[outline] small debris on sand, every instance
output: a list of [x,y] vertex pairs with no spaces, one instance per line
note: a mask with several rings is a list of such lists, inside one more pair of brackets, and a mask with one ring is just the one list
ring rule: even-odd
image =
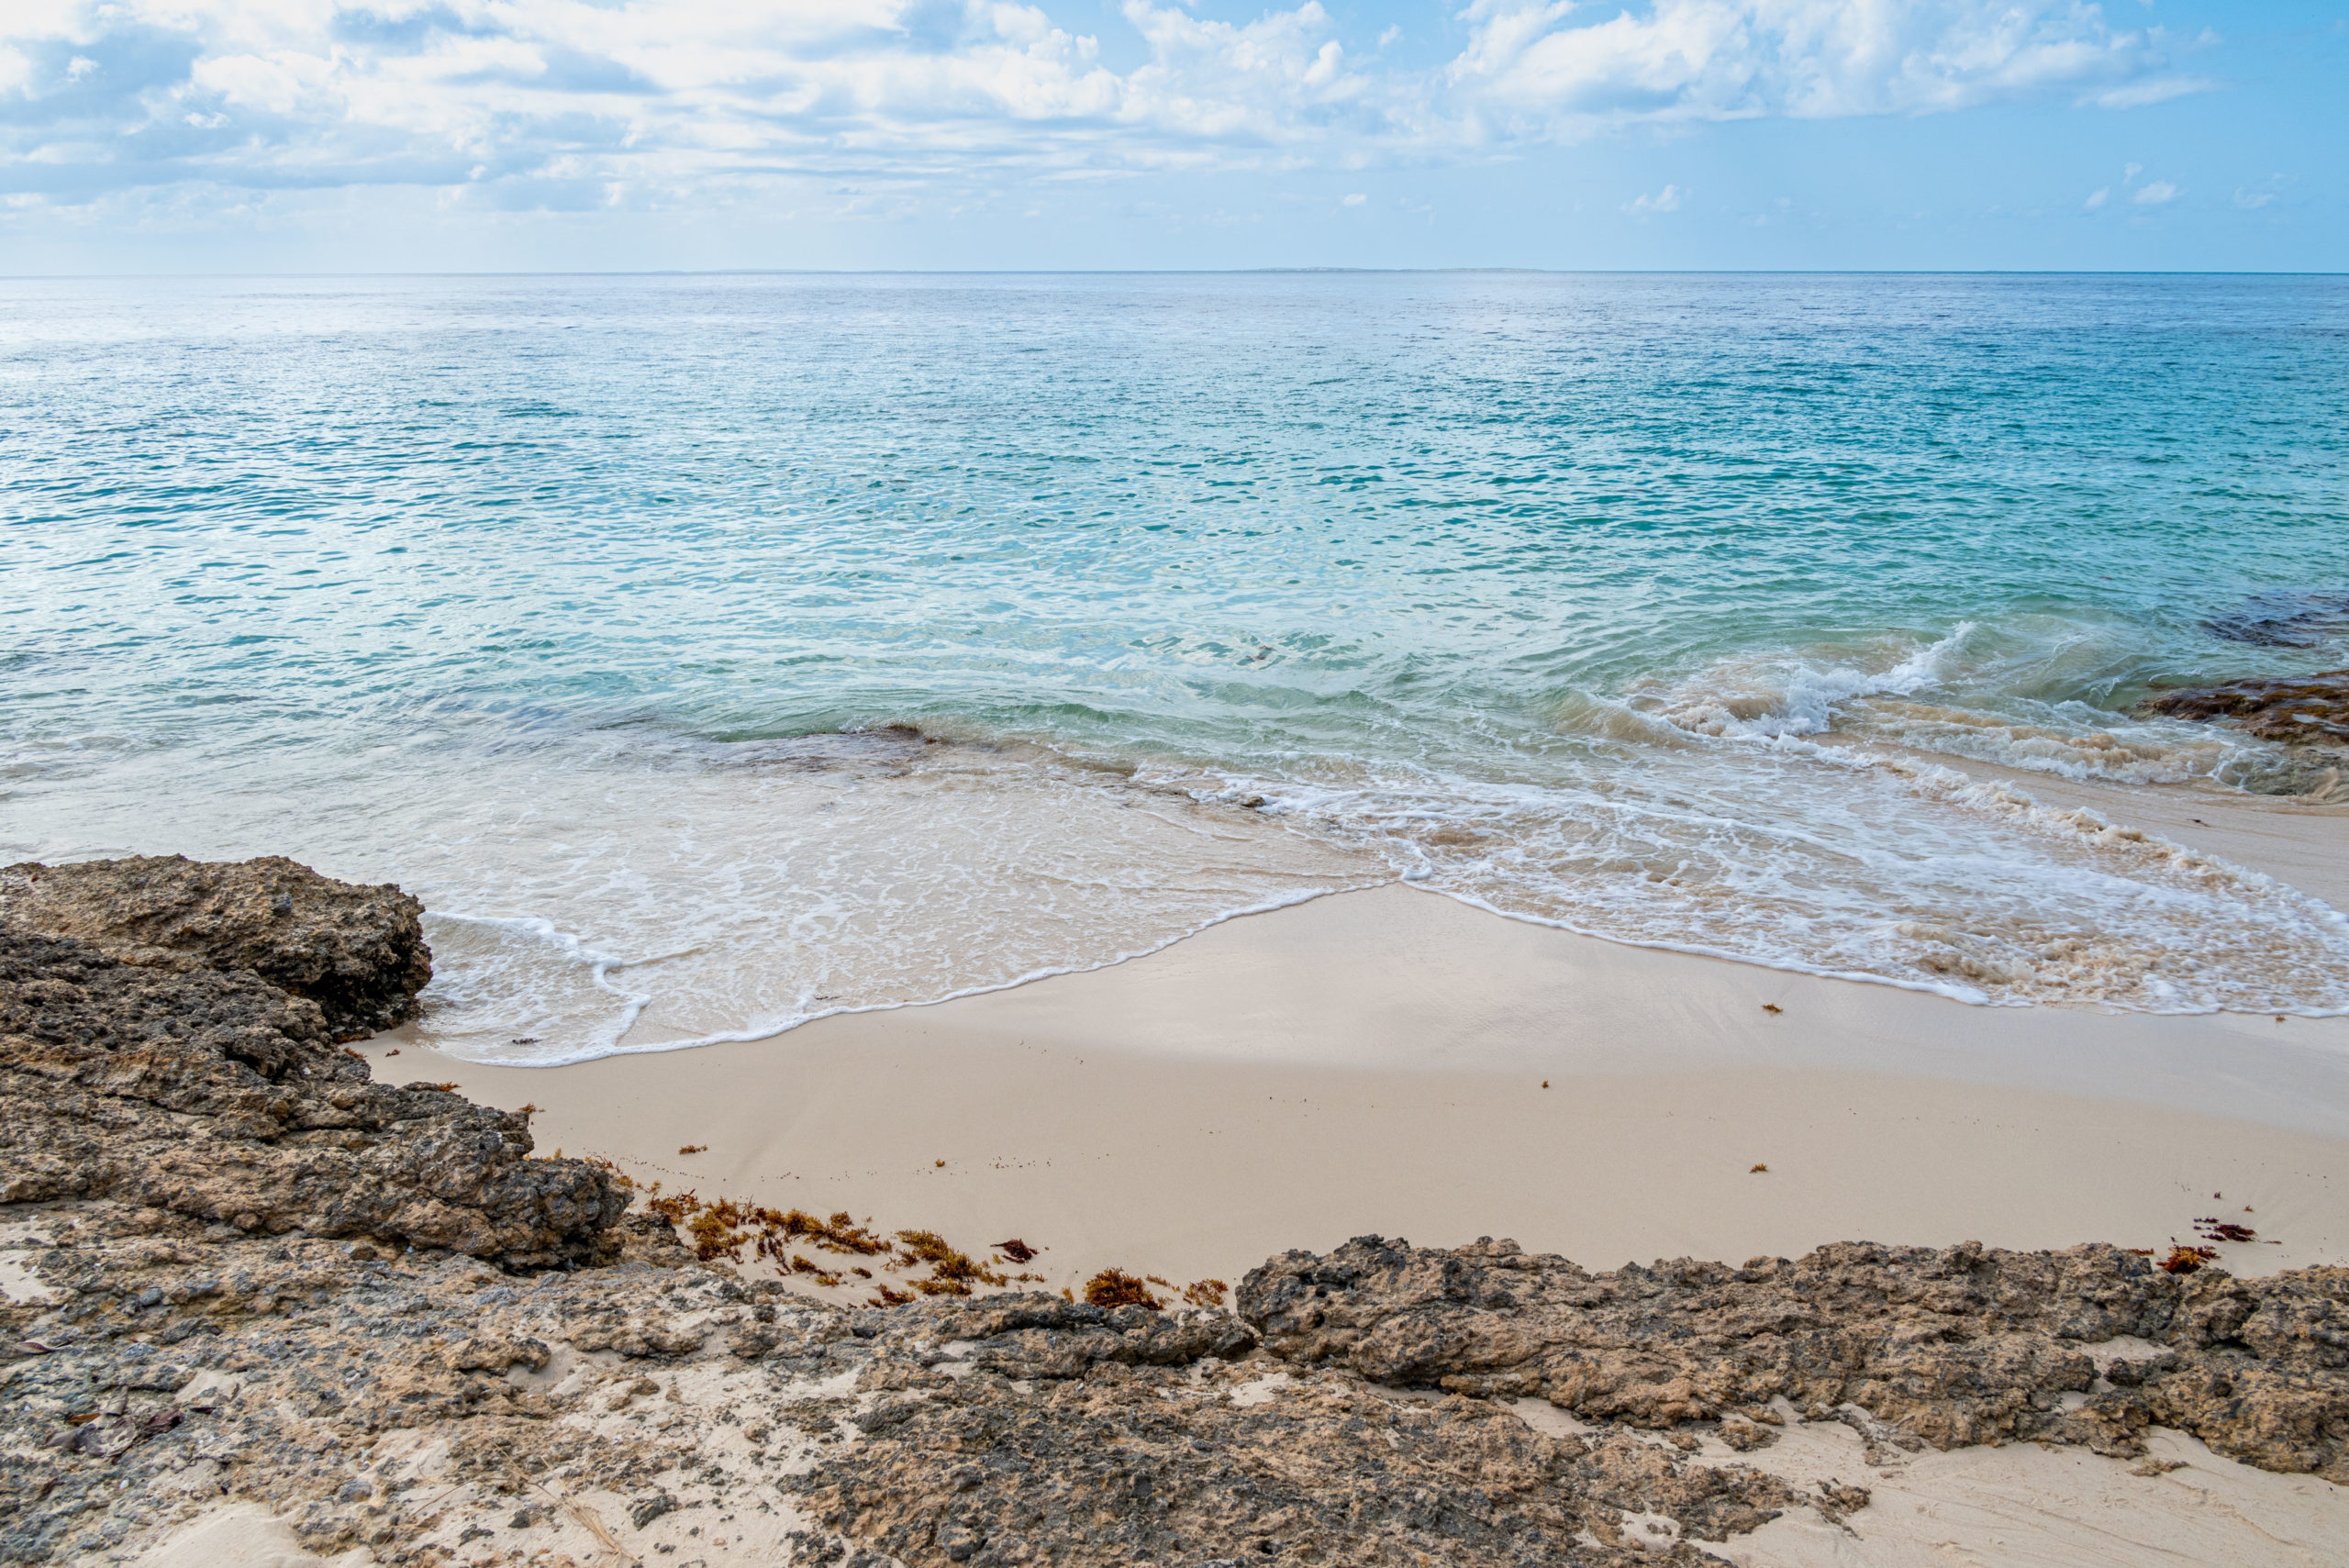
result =
[[1766,1173],[1769,1168],[1766,1163],[1757,1162],[1751,1167],[1749,1173]]
[[697,1144],[681,1145],[677,1152],[681,1155],[689,1155],[706,1151],[709,1146]]
[[1765,1003],[1762,1005],[1764,1010],[1774,1015],[1779,1015],[1784,1011],[1781,1007],[1774,1004]]

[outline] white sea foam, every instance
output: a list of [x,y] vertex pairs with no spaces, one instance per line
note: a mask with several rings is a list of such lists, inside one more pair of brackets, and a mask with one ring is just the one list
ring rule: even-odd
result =
[[1880,638],[1856,644],[1725,658],[1686,676],[1641,682],[1620,700],[1573,699],[1559,710],[1564,728],[1625,739],[1655,740],[1641,725],[1713,739],[1774,742],[1826,736],[2087,781],[2148,784],[2213,779],[2268,793],[2322,794],[2339,787],[2330,760],[2306,758],[2225,728],[2156,716],[2127,717],[2083,699],[2076,691],[2111,684],[2110,671],[2128,662],[2119,629],[2086,630],[2069,619],[2043,618],[1995,629],[1964,621],[1938,639]]
[[2349,922],[2291,887],[2154,837],[1851,734],[1855,708],[1939,696],[1978,631],[1900,648],[1747,665],[1719,724],[1680,722],[1701,706],[1694,695],[1669,711],[1655,692],[1563,704],[1557,746],[1520,745],[1503,778],[1450,767],[1292,755],[1275,767],[1063,752],[967,731],[961,740],[896,731],[732,745],[593,736],[436,763],[429,790],[376,764],[328,758],[272,768],[206,795],[161,843],[148,832],[140,767],[167,768],[168,755],[116,761],[107,790],[35,796],[51,854],[172,849],[206,857],[282,851],[360,881],[395,878],[427,900],[438,973],[420,1027],[430,1040],[469,1059],[535,1064],[768,1037],[831,1013],[916,1005],[1123,961],[1232,917],[1393,878],[1506,915],[1620,940],[1936,992],[1972,1003],[2087,1002],[2157,1011],[2349,1009]]
[[1976,628],[1964,621],[1944,637],[1908,654],[1883,669],[1872,669],[1863,662],[1795,657],[1738,662],[1716,666],[1704,679],[1658,695],[1655,700],[1664,717],[1677,728],[1709,736],[1771,739],[1816,735],[1832,728],[1838,706],[1862,697],[1884,695],[1909,695],[1940,682],[1945,663],[1957,654]]

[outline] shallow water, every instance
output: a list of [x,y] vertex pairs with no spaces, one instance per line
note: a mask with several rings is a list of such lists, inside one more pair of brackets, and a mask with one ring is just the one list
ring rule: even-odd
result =
[[1227,915],[1394,877],[1576,929],[2002,1001],[2081,1000],[2157,1009],[2349,1007],[2349,929],[2332,910],[2264,879],[1967,777],[1966,760],[2148,786],[2193,779],[2275,793],[2337,787],[2326,762],[2130,710],[2154,684],[2349,664],[2349,282],[2288,278],[1755,278],[1315,274],[17,282],[0,285],[0,667],[7,680],[0,847],[12,857],[284,852],[424,896],[441,961],[427,1026],[467,1056],[543,1062],[777,1029],[831,1009],[924,1000],[1145,951]]

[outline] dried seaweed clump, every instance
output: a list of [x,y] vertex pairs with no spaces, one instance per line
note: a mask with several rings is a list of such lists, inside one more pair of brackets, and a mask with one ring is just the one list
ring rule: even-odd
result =
[[1220,1279],[1207,1278],[1196,1282],[1183,1288],[1182,1298],[1189,1305],[1207,1309],[1220,1309],[1225,1307],[1230,1290],[1228,1284]]
[[902,1292],[878,1281],[869,1306],[901,1306],[924,1296],[970,1296],[979,1285],[1003,1290],[1022,1283],[1041,1283],[1033,1273],[1008,1274],[979,1262],[930,1230],[907,1229],[885,1238],[844,1210],[823,1219],[796,1208],[781,1211],[732,1199],[704,1200],[691,1191],[663,1196],[657,1183],[651,1190],[646,1206],[670,1224],[685,1231],[699,1261],[744,1262],[743,1248],[785,1273],[804,1275],[827,1289],[845,1284],[849,1276],[874,1281],[873,1271],[859,1266],[829,1270],[792,1248],[800,1243],[838,1256],[885,1259],[880,1265],[885,1273],[928,1269],[927,1274],[907,1279],[913,1290]]
[[1084,1288],[1083,1299],[1090,1306],[1106,1308],[1138,1305],[1152,1311],[1162,1310],[1165,1305],[1163,1299],[1152,1294],[1145,1280],[1113,1267],[1102,1270],[1087,1281]]
[[891,1243],[869,1231],[844,1210],[823,1220],[796,1208],[780,1211],[728,1198],[706,1202],[692,1191],[662,1196],[657,1182],[651,1190],[646,1206],[672,1225],[686,1229],[701,1261],[743,1262],[741,1248],[751,1246],[756,1257],[766,1259],[791,1272],[815,1272],[813,1264],[796,1267],[786,1252],[788,1243],[803,1240],[820,1250],[842,1255],[876,1256],[888,1252]]
[[[1154,1312],[1165,1309],[1170,1297],[1178,1296],[1186,1305],[1208,1310],[1225,1310],[1230,1286],[1220,1279],[1202,1279],[1177,1289],[1168,1279],[1153,1274],[1138,1277],[1113,1267],[1100,1271],[1085,1284],[1083,1298],[1086,1304],[1105,1309],[1133,1305]],[[1074,1292],[1063,1291],[1064,1299],[1076,1300]],[[1152,1285],[1166,1293],[1163,1296],[1152,1291]]]

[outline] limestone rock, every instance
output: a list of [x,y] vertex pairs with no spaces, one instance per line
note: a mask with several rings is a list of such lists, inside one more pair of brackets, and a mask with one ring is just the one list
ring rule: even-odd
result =
[[131,966],[83,941],[0,927],[0,1203],[102,1196],[263,1231],[373,1236],[521,1263],[588,1257],[629,1201],[602,1169],[576,1161],[533,1161],[526,1120],[435,1089],[374,1084],[362,1058],[335,1047],[319,1006],[247,973]]
[[[1550,1437],[1490,1401],[1403,1396],[1341,1372],[1289,1368],[1254,1354],[1252,1333],[1225,1314],[1102,1310],[1041,1296],[931,1301],[885,1311],[844,1309],[702,1264],[632,1228],[620,1262],[518,1282],[444,1252],[378,1260],[317,1239],[217,1239],[192,1219],[83,1201],[11,1212],[43,1245],[25,1257],[61,1305],[0,1308],[0,1563],[71,1561],[156,1538],[221,1498],[269,1507],[321,1555],[365,1545],[384,1563],[714,1561],[836,1564],[1052,1563],[1078,1568],[1242,1561],[1485,1568],[1708,1562],[1687,1540],[1722,1540],[1789,1507],[1849,1506],[1741,1466],[1708,1463],[1627,1431]],[[1678,1539],[1631,1538],[1631,1517],[1667,1518]]]
[[[522,1280],[444,1251],[393,1256],[309,1236],[241,1236],[161,1208],[73,1199],[0,1210],[10,1262],[45,1297],[0,1305],[0,1565],[124,1557],[222,1502],[266,1507],[322,1556],[365,1545],[384,1564],[718,1560],[856,1568],[1246,1562],[1597,1568],[1718,1562],[1704,1551],[1794,1509],[1833,1522],[1870,1506],[1866,1488],[1831,1479],[1808,1491],[1698,1442],[1687,1424],[1728,1380],[1749,1395],[1773,1376],[1894,1463],[1920,1442],[1996,1434],[2002,1411],[2043,1440],[2100,1443],[2130,1420],[2174,1422],[2270,1469],[2302,1470],[2339,1440],[2343,1270],[2310,1270],[2260,1281],[2136,1273],[2106,1248],[2032,1254],[1850,1246],[1745,1267],[1682,1263],[1598,1275],[1494,1243],[1441,1252],[1376,1240],[1272,1260],[1243,1289],[1266,1337],[1225,1315],[1097,1308],[1040,1295],[930,1300],[885,1310],[843,1308],[696,1261],[646,1216],[614,1229],[616,1262]],[[1505,1371],[1558,1375],[1585,1367],[1586,1430],[1528,1422],[1509,1399],[1475,1396]],[[1782,1407],[1720,1423],[1747,1440],[1805,1417]],[[2118,1362],[2097,1347],[2123,1331],[2155,1341]],[[2089,1406],[2043,1394],[2087,1373]],[[1363,1365],[1440,1386],[1419,1392],[1363,1375]]]
[[[1435,1251],[1365,1236],[1325,1256],[1293,1251],[1249,1273],[1237,1306],[1272,1353],[1299,1363],[1341,1367],[1373,1379],[1482,1395],[1540,1396],[1581,1418],[1653,1428],[1739,1418],[1785,1399],[1815,1418],[1845,1413],[1870,1440],[1921,1440],[1941,1448],[2021,1439],[2082,1443],[2104,1453],[2137,1455],[2146,1425],[2175,1426],[2254,1466],[2349,1482],[2349,1269],[2324,1266],[2242,1281],[2212,1267],[2180,1277],[2110,1245],[2019,1254],[1969,1243],[1943,1251],[1844,1242],[1795,1260],[1756,1259],[1741,1267],[1684,1260],[1593,1274],[1562,1257],[1527,1255],[1507,1240]],[[2169,1351],[2100,1378],[2094,1347],[2127,1335]]]
[[421,935],[419,903],[393,885],[362,886],[333,881],[281,856],[235,862],[197,862],[170,855],[46,866],[31,862],[0,870],[0,926],[82,940],[128,963],[151,967],[250,972],[282,990],[317,1004],[325,1028],[339,1040],[387,1029],[415,1016],[417,995],[431,978],[430,952]]

